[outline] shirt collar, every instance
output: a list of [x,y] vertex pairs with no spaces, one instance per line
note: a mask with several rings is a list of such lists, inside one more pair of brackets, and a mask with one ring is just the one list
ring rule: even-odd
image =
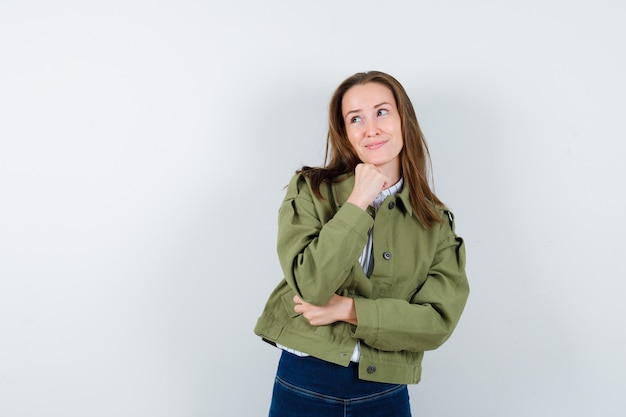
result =
[[400,178],[400,180],[391,186],[386,189],[382,190],[378,197],[371,204],[377,211],[383,203],[386,198],[390,196],[394,196],[398,194],[402,190],[403,186],[403,178]]

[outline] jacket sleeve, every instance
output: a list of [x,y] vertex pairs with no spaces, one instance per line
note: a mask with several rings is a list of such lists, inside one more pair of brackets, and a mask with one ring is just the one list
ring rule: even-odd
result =
[[324,305],[349,277],[352,268],[358,260],[367,241],[369,229],[373,226],[373,219],[367,213],[356,206],[346,203],[333,213],[327,200],[322,203],[314,196],[304,176],[298,174],[291,180],[279,212],[278,239],[277,248],[279,261],[287,282],[303,301],[316,305]]
[[453,214],[449,213],[441,224],[441,231],[435,254],[426,281],[409,300],[384,298],[376,299],[355,298],[355,305],[358,323],[353,333],[354,337],[361,339],[366,344],[382,351],[394,351],[405,350],[418,352],[436,349],[450,337],[459,320],[469,294],[469,286],[465,271],[465,247],[462,239],[454,234]]

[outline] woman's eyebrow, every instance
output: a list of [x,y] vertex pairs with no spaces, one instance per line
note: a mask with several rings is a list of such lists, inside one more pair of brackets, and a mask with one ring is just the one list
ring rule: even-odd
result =
[[349,117],[347,116],[351,114],[352,113],[358,113],[362,111],[361,109],[356,109],[354,110],[348,111],[344,116],[344,118]]
[[[349,117],[347,116],[353,113],[358,113],[362,111],[361,109],[356,109],[354,110],[348,111],[344,116],[344,118]],[[382,106],[387,105],[391,105],[390,103],[386,102],[382,102],[372,107],[375,109],[376,109]]]

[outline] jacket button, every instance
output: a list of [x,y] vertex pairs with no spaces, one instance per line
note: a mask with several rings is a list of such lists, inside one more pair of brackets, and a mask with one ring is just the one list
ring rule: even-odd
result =
[[395,208],[396,204],[394,201],[391,201],[390,203],[389,201],[388,208],[391,210]]
[[371,374],[376,372],[376,366],[374,365],[369,365],[371,366],[368,366],[367,371],[370,375]]
[[383,258],[386,260],[390,260],[392,256],[390,252],[384,252],[383,254]]

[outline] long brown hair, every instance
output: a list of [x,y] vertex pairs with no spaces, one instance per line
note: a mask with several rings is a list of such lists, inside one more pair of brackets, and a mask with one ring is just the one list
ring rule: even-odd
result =
[[437,213],[436,207],[444,206],[429,186],[432,181],[430,156],[425,138],[419,126],[413,106],[403,86],[393,77],[385,73],[377,71],[370,71],[355,74],[343,81],[334,92],[329,105],[329,127],[326,145],[326,154],[323,167],[304,167],[299,171],[311,179],[312,188],[315,195],[321,198],[320,187],[323,182],[332,182],[340,175],[354,172],[355,167],[361,162],[359,158],[349,142],[342,113],[342,101],[345,94],[353,86],[371,83],[378,83],[388,88],[393,94],[400,115],[403,139],[403,147],[400,153],[401,173],[404,179],[404,186],[409,188],[410,201],[417,216],[424,227],[428,228],[435,223],[441,222],[441,218]]

